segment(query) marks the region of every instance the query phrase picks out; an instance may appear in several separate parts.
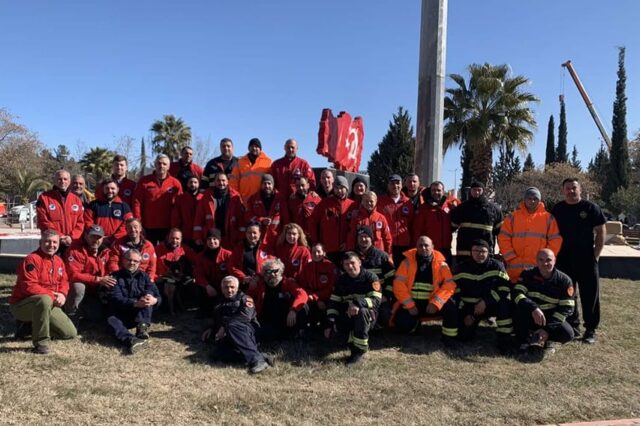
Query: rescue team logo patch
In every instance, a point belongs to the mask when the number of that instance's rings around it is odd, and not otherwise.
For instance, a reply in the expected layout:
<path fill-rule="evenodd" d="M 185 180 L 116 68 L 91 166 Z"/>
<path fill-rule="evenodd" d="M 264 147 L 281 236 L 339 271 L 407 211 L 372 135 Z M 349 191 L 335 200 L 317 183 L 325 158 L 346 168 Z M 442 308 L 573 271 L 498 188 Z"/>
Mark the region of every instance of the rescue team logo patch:
<path fill-rule="evenodd" d="M 319 282 L 323 284 L 326 284 L 328 282 L 328 278 L 327 275 L 323 274 L 322 273 L 319 277 Z"/>
<path fill-rule="evenodd" d="M 266 259 L 268 256 L 268 254 L 266 252 L 262 251 L 261 250 L 260 255 L 262 259 Z"/>
<path fill-rule="evenodd" d="M 316 203 L 314 202 L 310 202 L 306 204 L 309 208 L 313 208 L 312 209 L 316 207 Z"/>
<path fill-rule="evenodd" d="M 76 212 L 79 211 L 79 206 L 77 204 L 73 204 L 71 208 L 72 210 L 72 211 Z"/>
<path fill-rule="evenodd" d="M 251 297 L 247 297 L 246 302 L 246 306 L 250 308 L 254 307 L 254 302 L 252 298 Z"/>
<path fill-rule="evenodd" d="M 445 213 L 449 213 L 450 210 L 449 207 L 446 207 L 443 209 Z"/>
<path fill-rule="evenodd" d="M 293 176 L 294 178 L 298 178 L 302 176 L 302 172 L 301 172 L 300 168 L 296 168 L 293 172 Z"/>
<path fill-rule="evenodd" d="M 381 291 L 381 286 L 380 282 L 376 281 L 375 280 L 372 284 L 372 288 L 373 288 L 375 292 L 376 290 L 377 292 Z"/>
<path fill-rule="evenodd" d="M 213 219 L 213 215 L 209 214 L 208 213 L 205 217 L 206 220 L 210 220 Z"/>
<path fill-rule="evenodd" d="M 574 288 L 571 286 L 567 288 L 567 294 L 571 297 L 573 297 L 574 293 Z"/>
<path fill-rule="evenodd" d="M 121 210 L 117 209 L 113 211 L 113 215 L 116 217 L 120 217 L 122 214 Z"/>
<path fill-rule="evenodd" d="M 36 268 L 34 264 L 28 264 L 26 267 L 26 271 L 29 272 L 31 272 L 35 270 Z"/>
<path fill-rule="evenodd" d="M 125 189 L 123 193 L 124 193 L 124 195 L 128 197 L 131 196 L 132 192 L 130 189 Z"/>
<path fill-rule="evenodd" d="M 64 273 L 64 269 L 63 267 L 59 267 L 58 269 L 58 273 L 61 277 Z"/>
<path fill-rule="evenodd" d="M 170 194 L 172 194 L 175 190 L 175 188 L 173 187 L 169 187 L 171 188 L 168 188 L 167 192 Z"/>
<path fill-rule="evenodd" d="M 69 256 L 68 259 L 69 262 L 73 262 L 74 260 L 73 256 Z"/>
<path fill-rule="evenodd" d="M 146 261 L 147 260 L 149 260 L 150 256 L 148 253 L 143 253 L 142 258 L 142 259 Z"/>
<path fill-rule="evenodd" d="M 586 211 L 582 211 L 579 213 L 579 217 L 582 219 L 586 219 L 588 215 Z"/>
<path fill-rule="evenodd" d="M 376 228 L 378 229 L 382 229 L 383 227 L 383 223 L 381 221 L 377 221 L 376 224 Z"/>
<path fill-rule="evenodd" d="M 220 270 L 225 271 L 227 268 L 226 263 L 222 262 L 224 263 L 221 263 L 219 267 L 220 267 Z"/>
<path fill-rule="evenodd" d="M 52 211 L 56 210 L 56 205 L 52 203 L 53 204 L 49 204 L 48 208 L 50 208 L 48 209 Z"/>
<path fill-rule="evenodd" d="M 402 213 L 406 215 L 409 214 L 409 210 L 408 206 L 404 206 L 403 208 L 402 206 Z"/>
<path fill-rule="evenodd" d="M 298 259 L 294 259 L 292 262 L 292 265 L 296 267 L 298 267 L 300 265 L 300 261 Z"/>

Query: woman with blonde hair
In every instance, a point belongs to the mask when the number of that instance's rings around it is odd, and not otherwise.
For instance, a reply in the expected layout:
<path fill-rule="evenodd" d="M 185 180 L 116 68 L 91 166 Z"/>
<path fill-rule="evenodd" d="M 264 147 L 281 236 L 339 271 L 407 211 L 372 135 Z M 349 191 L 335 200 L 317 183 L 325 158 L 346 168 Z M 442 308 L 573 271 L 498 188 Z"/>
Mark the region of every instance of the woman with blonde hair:
<path fill-rule="evenodd" d="M 302 228 L 297 223 L 290 223 L 285 225 L 282 232 L 279 236 L 276 243 L 275 254 L 277 258 L 281 259 L 285 266 L 284 277 L 296 278 L 301 269 L 302 265 L 311 261 L 311 256 L 305 234 Z"/>

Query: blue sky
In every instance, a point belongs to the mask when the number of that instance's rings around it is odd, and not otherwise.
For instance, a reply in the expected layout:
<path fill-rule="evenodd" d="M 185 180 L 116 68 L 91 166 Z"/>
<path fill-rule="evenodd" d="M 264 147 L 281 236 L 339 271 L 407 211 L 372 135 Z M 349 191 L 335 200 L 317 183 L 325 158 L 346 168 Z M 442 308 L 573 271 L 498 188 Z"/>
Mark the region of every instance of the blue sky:
<path fill-rule="evenodd" d="M 294 136 L 301 144 L 300 154 L 316 166 L 327 165 L 327 160 L 315 154 L 319 118 L 323 108 L 331 108 L 336 114 L 342 110 L 364 117 L 365 133 L 363 168 L 388 128 L 388 123 L 400 105 L 408 109 L 415 121 L 417 86 L 420 13 L 420 0 L 382 1 L 241 1 L 229 2 L 195 1 L 171 2 L 158 0 L 89 2 L 74 0 L 60 2 L 40 1 L 4 2 L 0 15 L 4 59 L 0 81 L 0 107 L 6 107 L 52 148 L 65 143 L 74 154 L 80 146 L 112 147 L 121 136 L 146 137 L 151 123 L 169 112 L 183 118 L 191 127 L 194 135 L 217 143 L 222 137 L 232 137 L 238 153 L 244 155 L 249 138 L 260 137 L 265 151 L 274 159 L 282 156 L 284 140 Z M 446 73 L 462 73 L 471 62 L 508 63 L 514 72 L 532 79 L 530 90 L 542 100 L 534 107 L 539 126 L 531 151 L 536 163 L 543 163 L 548 117 L 553 113 L 557 124 L 559 110 L 558 95 L 565 92 L 570 149 L 576 144 L 584 166 L 599 148 L 600 136 L 569 75 L 564 75 L 560 64 L 571 58 L 609 132 L 617 69 L 617 46 L 626 45 L 628 127 L 631 138 L 640 127 L 640 36 L 637 23 L 640 1 L 618 0 L 614 2 L 566 0 L 560 1 L 450 0 L 449 11 Z M 445 158 L 443 180 L 453 187 L 455 168 L 460 179 L 459 153 L 452 150 Z"/>

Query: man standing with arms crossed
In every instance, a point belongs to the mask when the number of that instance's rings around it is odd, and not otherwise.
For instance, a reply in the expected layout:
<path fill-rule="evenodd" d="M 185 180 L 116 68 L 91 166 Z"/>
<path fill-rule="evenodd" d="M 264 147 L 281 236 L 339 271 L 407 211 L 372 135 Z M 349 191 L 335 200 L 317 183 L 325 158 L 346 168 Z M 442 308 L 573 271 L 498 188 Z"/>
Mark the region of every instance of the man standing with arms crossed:
<path fill-rule="evenodd" d="M 557 221 L 563 241 L 557 260 L 557 268 L 566 273 L 572 279 L 574 287 L 579 287 L 582 312 L 584 320 L 585 332 L 583 338 L 583 343 L 592 344 L 596 343 L 596 332 L 600 319 L 598 262 L 603 248 L 606 233 L 605 226 L 606 219 L 599 206 L 581 198 L 581 186 L 577 178 L 569 177 L 562 182 L 562 189 L 565 200 L 556 204 L 551 212 Z M 575 338 L 580 337 L 580 320 L 577 310 L 567 319 L 574 329 Z"/>

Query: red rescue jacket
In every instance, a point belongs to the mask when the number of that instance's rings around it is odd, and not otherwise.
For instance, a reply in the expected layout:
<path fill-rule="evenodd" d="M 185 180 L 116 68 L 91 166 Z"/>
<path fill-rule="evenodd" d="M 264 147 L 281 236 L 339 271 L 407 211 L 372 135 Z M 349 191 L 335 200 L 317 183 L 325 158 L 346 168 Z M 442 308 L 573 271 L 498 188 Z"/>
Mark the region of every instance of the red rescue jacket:
<path fill-rule="evenodd" d="M 275 249 L 275 256 L 283 262 L 285 266 L 284 275 L 287 277 L 297 278 L 300 271 L 303 265 L 311 261 L 311 255 L 309 250 L 306 246 L 298 245 L 291 245 L 285 241 L 282 245 L 277 245 Z"/>
<path fill-rule="evenodd" d="M 453 229 L 451 223 L 451 212 L 460 204 L 460 200 L 453 198 L 448 198 L 441 204 L 438 203 L 428 196 L 419 208 L 414 221 L 414 243 L 421 236 L 427 236 L 433 241 L 434 249 L 451 249 L 452 237 Z"/>
<path fill-rule="evenodd" d="M 173 208 L 171 218 L 171 227 L 181 229 L 183 236 L 183 240 L 188 241 L 195 241 L 193 227 L 194 229 L 194 221 L 198 204 L 203 197 L 203 193 L 199 192 L 195 195 L 186 192 L 176 197 L 176 202 Z"/>
<path fill-rule="evenodd" d="M 295 310 L 296 312 L 301 310 L 308 301 L 308 296 L 304 289 L 300 288 L 295 279 L 291 278 L 283 277 L 280 290 L 283 293 L 287 293 L 292 297 L 291 309 Z M 266 284 L 261 276 L 257 283 L 249 287 L 247 294 L 252 297 L 255 303 L 256 312 L 259 318 L 260 316 L 265 298 Z"/>
<path fill-rule="evenodd" d="M 303 177 L 307 178 L 310 186 L 310 190 L 315 190 L 316 185 L 315 176 L 313 170 L 307 161 L 299 157 L 290 158 L 285 156 L 273 162 L 271 166 L 271 172 L 275 181 L 275 187 L 286 199 L 295 192 L 296 179 Z"/>
<path fill-rule="evenodd" d="M 377 205 L 377 210 L 384 215 L 387 220 L 391 233 L 394 246 L 412 246 L 413 242 L 412 227 L 413 227 L 414 211 L 412 200 L 401 192 L 398 202 L 394 202 L 393 198 L 388 195 L 384 195 L 379 198 Z"/>
<path fill-rule="evenodd" d="M 229 264 L 232 252 L 221 247 L 220 247 L 217 254 L 214 259 L 211 256 L 211 251 L 207 249 L 197 255 L 195 266 L 195 276 L 196 284 L 204 288 L 208 285 L 210 285 L 220 293 L 221 290 L 220 285 L 221 280 L 226 276 L 231 274 Z"/>
<path fill-rule="evenodd" d="M 281 196 L 276 190 L 268 212 L 261 196 L 261 190 L 249 198 L 246 206 L 245 217 L 245 224 L 255 223 L 259 223 L 262 239 L 265 245 L 271 249 L 274 247 L 278 236 L 282 230 L 283 226 L 289 221 L 286 201 Z"/>
<path fill-rule="evenodd" d="M 69 281 L 72 283 L 79 282 L 85 284 L 90 291 L 95 291 L 99 285 L 96 281 L 97 278 L 107 275 L 107 268 L 110 254 L 108 249 L 99 250 L 96 254 L 91 253 L 88 249 L 84 241 L 80 240 L 71 245 L 65 255 L 65 262 L 68 273 Z"/>
<path fill-rule="evenodd" d="M 109 261 L 107 269 L 109 273 L 115 272 L 120 269 L 120 260 L 123 254 L 132 248 L 138 249 L 141 253 L 142 257 L 139 270 L 147 273 L 152 281 L 156 281 L 156 272 L 157 262 L 155 250 L 151 242 L 143 239 L 141 241 L 137 246 L 130 241 L 128 237 L 124 237 L 115 241 L 109 250 Z"/>
<path fill-rule="evenodd" d="M 48 295 L 53 300 L 55 300 L 54 292 L 62 293 L 66 296 L 69 289 L 69 283 L 63 260 L 58 255 L 48 256 L 39 249 L 27 256 L 17 269 L 17 279 L 11 295 L 9 299 L 9 304 L 14 304 L 28 297 L 36 295 Z"/>
<path fill-rule="evenodd" d="M 357 228 L 364 225 L 369 226 L 372 230 L 374 235 L 373 242 L 373 246 L 387 253 L 392 256 L 392 241 L 391 232 L 385 216 L 376 210 L 370 212 L 362 206 L 355 215 L 351 219 L 349 230 L 347 247 L 351 250 L 355 249 L 357 245 Z"/>
<path fill-rule="evenodd" d="M 326 252 L 330 253 L 339 251 L 341 244 L 346 244 L 349 224 L 348 221 L 347 212 L 354 202 L 347 198 L 341 200 L 332 195 L 322 200 L 319 205 L 315 208 L 311 216 L 309 228 L 311 240 L 315 242 L 320 242 L 324 244 Z"/>
<path fill-rule="evenodd" d="M 37 224 L 38 228 L 42 231 L 49 229 L 53 229 L 63 236 L 68 235 L 74 240 L 81 238 L 84 228 L 84 210 L 82 200 L 75 194 L 69 191 L 64 200 L 60 191 L 54 187 L 54 189 L 42 193 L 38 199 L 36 206 Z"/>
<path fill-rule="evenodd" d="M 138 183 L 134 195 L 132 208 L 134 217 L 141 219 L 143 227 L 152 229 L 165 228 L 171 228 L 171 212 L 175 203 L 176 198 L 182 193 L 182 187 L 180 182 L 176 178 L 169 176 L 161 183 L 159 183 L 154 173 L 142 177 Z"/>
<path fill-rule="evenodd" d="M 335 266 L 332 262 L 325 258 L 320 262 L 313 261 L 302 265 L 301 271 L 297 280 L 302 288 L 307 292 L 309 300 L 327 302 L 332 294 L 335 284 L 337 278 L 338 272 Z"/>
<path fill-rule="evenodd" d="M 224 248 L 231 249 L 241 241 L 244 236 L 244 208 L 241 197 L 238 192 L 229 187 L 229 199 L 225 218 L 223 234 L 221 243 Z M 209 229 L 215 228 L 215 215 L 217 204 L 214 194 L 214 188 L 209 188 L 203 194 L 202 199 L 198 202 L 193 227 L 193 237 L 195 241 L 200 240 L 204 242 L 206 236 Z"/>
<path fill-rule="evenodd" d="M 308 238 L 310 235 L 309 226 L 310 218 L 314 210 L 323 199 L 314 191 L 309 191 L 307 195 L 303 198 L 294 192 L 287 201 L 288 206 L 289 220 L 301 226 Z"/>

